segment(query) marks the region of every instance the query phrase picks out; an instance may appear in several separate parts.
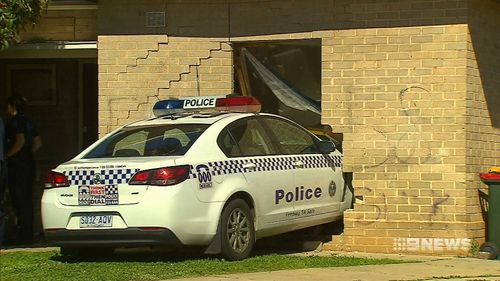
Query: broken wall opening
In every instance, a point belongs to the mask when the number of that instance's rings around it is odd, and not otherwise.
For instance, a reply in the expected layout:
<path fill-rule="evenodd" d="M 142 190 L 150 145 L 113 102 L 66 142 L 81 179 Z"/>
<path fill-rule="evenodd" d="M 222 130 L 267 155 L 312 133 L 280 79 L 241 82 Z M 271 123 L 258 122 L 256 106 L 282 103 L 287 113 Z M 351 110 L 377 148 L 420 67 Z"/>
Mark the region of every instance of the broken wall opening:
<path fill-rule="evenodd" d="M 322 52 L 322 39 L 302 39 L 296 40 L 257 41 L 233 43 L 234 83 L 234 93 L 246 96 L 254 96 L 262 103 L 262 112 L 276 114 L 292 120 L 303 126 L 313 133 L 321 138 L 333 141 L 342 153 L 342 134 L 334 134 L 330 125 L 321 124 L 322 76 L 321 56 Z M 342 233 L 344 228 L 342 221 L 338 221 L 330 224 L 296 231 L 285 235 L 291 239 L 283 239 L 281 235 L 271 240 L 273 245 L 280 244 L 276 241 L 298 241 L 311 239 L 326 242 L 331 240 L 332 235 Z M 348 188 L 352 189 L 352 173 L 345 173 L 344 177 Z"/>
<path fill-rule="evenodd" d="M 255 96 L 262 104 L 262 112 L 277 114 L 289 118 L 309 129 L 321 129 L 321 111 L 321 39 L 316 39 L 302 40 L 266 41 L 238 43 L 233 45 L 234 54 L 235 92 L 248 96 Z"/>
<path fill-rule="evenodd" d="M 234 65 L 234 89 L 236 93 L 246 96 L 255 96 L 262 104 L 262 112 L 277 114 L 288 118 L 302 125 L 321 138 L 333 141 L 341 152 L 343 135 L 339 133 L 333 133 L 330 125 L 321 124 L 321 80 L 322 76 L 321 69 L 321 49 L 322 43 L 321 39 L 299 39 L 296 40 L 256 41 L 233 43 Z"/>

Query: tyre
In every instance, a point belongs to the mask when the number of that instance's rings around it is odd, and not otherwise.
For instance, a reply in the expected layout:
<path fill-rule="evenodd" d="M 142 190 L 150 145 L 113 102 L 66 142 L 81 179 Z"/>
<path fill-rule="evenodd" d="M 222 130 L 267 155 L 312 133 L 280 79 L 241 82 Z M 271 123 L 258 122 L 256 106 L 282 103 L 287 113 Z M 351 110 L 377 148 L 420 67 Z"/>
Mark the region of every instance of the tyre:
<path fill-rule="evenodd" d="M 254 247 L 255 239 L 254 218 L 252 212 L 245 201 L 241 199 L 236 199 L 229 202 L 225 207 L 221 215 L 222 237 L 221 250 L 224 258 L 231 261 L 246 259 L 251 253 Z"/>
<path fill-rule="evenodd" d="M 482 245 L 481 246 L 479 251 L 489 253 L 489 259 L 496 259 L 499 254 L 499 250 L 494 243 L 491 242 L 487 242 Z"/>

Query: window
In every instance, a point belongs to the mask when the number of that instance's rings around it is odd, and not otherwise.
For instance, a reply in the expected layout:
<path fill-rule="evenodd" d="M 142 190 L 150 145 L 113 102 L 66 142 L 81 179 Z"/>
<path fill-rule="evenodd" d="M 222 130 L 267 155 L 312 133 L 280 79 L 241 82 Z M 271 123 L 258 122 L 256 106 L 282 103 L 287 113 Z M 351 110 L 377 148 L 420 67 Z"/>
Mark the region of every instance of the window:
<path fill-rule="evenodd" d="M 281 150 L 285 154 L 305 154 L 320 153 L 315 142 L 311 135 L 306 131 L 299 127 L 289 122 L 275 118 L 265 118 L 264 121 L 266 125 L 273 134 L 276 139 Z"/>
<path fill-rule="evenodd" d="M 276 151 L 272 145 L 270 139 L 262 127 L 256 119 L 245 119 L 229 125 L 228 129 L 224 130 L 219 137 L 219 145 L 223 152 L 229 157 L 253 156 L 272 155 L 276 154 Z"/>
<path fill-rule="evenodd" d="M 7 92 L 11 95 L 22 95 L 26 97 L 30 105 L 56 105 L 56 66 L 52 64 L 16 64 L 7 66 Z M 25 82 L 29 80 L 29 84 Z"/>
<path fill-rule="evenodd" d="M 161 126 L 139 127 L 125 128 L 119 131 L 105 140 L 87 154 L 83 158 L 126 157 L 155 156 L 173 156 L 184 155 L 197 139 L 204 132 L 208 125 L 194 124 L 184 124 L 182 125 L 169 125 Z"/>

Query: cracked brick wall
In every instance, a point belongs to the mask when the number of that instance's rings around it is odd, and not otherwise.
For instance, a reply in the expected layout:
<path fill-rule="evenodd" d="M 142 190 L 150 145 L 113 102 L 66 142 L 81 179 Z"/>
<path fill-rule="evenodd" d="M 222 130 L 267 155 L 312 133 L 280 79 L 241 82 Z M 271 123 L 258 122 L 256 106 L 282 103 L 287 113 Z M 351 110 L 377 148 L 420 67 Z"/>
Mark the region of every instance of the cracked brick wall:
<path fill-rule="evenodd" d="M 177 98 L 184 96 L 211 95 L 224 95 L 232 93 L 232 52 L 230 46 L 225 42 L 202 39 L 169 37 L 165 35 L 138 35 L 136 36 L 99 36 L 98 43 L 99 87 L 99 132 L 101 136 L 129 122 L 150 117 L 154 103 L 160 99 Z"/>
<path fill-rule="evenodd" d="M 345 213 L 345 232 L 323 248 L 376 252 L 406 252 L 428 254 L 467 254 L 472 240 L 484 241 L 485 227 L 478 192 L 486 189 L 475 175 L 489 166 L 500 165 L 498 86 L 498 55 L 499 37 L 490 35 L 500 26 L 499 17 L 493 16 L 500 8 L 497 0 L 385 0 L 241 1 L 237 0 L 203 1 L 155 1 L 150 5 L 129 0 L 116 15 L 105 20 L 100 33 L 99 41 L 100 93 L 100 135 L 122 124 L 149 115 L 152 104 L 158 98 L 197 94 L 196 68 L 202 95 L 232 92 L 232 67 L 230 43 L 237 42 L 318 38 L 322 40 L 322 123 L 331 125 L 334 132 L 344 134 L 344 170 L 354 173 L 355 196 L 361 197 L 354 209 Z M 166 9 L 168 22 L 164 29 L 144 29 L 138 10 L 145 11 L 149 9 Z M 201 44 L 203 51 L 187 59 L 189 52 Z M 100 5 L 105 12 L 107 3 L 116 3 L 120 0 L 111 0 Z M 115 22 L 123 22 L 127 29 L 119 28 Z M 125 19 L 130 16 L 136 24 Z"/>

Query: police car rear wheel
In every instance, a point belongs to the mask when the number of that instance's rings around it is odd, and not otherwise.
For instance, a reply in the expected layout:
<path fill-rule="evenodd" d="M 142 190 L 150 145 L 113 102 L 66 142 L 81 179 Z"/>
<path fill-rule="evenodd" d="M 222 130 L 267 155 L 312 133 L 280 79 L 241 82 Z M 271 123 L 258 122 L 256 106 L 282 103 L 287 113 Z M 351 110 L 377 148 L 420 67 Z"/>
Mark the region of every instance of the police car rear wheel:
<path fill-rule="evenodd" d="M 228 260 L 241 260 L 247 258 L 250 254 L 253 248 L 255 240 L 255 233 L 253 219 L 253 214 L 245 201 L 241 199 L 235 199 L 227 204 L 222 213 L 221 221 L 222 229 L 222 255 Z"/>

